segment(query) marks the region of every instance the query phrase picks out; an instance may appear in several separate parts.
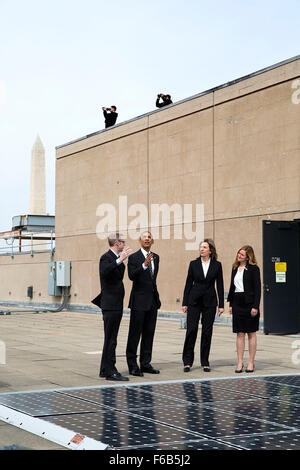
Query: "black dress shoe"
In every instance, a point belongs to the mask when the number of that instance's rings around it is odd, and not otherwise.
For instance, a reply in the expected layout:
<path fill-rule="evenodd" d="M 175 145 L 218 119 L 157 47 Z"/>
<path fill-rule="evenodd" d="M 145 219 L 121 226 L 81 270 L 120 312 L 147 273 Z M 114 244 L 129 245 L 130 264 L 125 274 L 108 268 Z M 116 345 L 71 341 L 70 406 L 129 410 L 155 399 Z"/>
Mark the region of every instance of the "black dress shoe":
<path fill-rule="evenodd" d="M 154 368 L 151 366 L 147 366 L 145 367 L 141 367 L 141 371 L 144 372 L 152 374 L 159 374 L 160 372 L 159 370 Z"/>
<path fill-rule="evenodd" d="M 142 371 L 137 367 L 129 370 L 129 374 L 135 376 L 141 376 L 142 378 L 143 374 Z"/>
<path fill-rule="evenodd" d="M 106 375 L 106 380 L 119 381 L 127 381 L 130 379 L 127 377 L 122 376 L 120 373 L 114 373 L 114 374 L 107 376 Z"/>
<path fill-rule="evenodd" d="M 184 367 L 183 371 L 186 372 L 190 372 L 191 368 L 190 366 L 184 366 Z"/>
<path fill-rule="evenodd" d="M 104 371 L 100 371 L 99 376 L 99 377 L 104 378 L 108 377 L 107 376 L 106 372 Z M 120 374 L 116 368 L 110 375 L 117 374 L 115 375 L 120 375 Z"/>

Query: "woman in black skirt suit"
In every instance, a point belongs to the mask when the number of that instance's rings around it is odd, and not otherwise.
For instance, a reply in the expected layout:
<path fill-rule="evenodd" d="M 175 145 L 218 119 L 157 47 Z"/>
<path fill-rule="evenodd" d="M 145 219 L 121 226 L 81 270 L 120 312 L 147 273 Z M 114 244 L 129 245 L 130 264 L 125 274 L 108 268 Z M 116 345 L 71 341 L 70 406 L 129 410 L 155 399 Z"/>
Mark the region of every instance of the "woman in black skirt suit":
<path fill-rule="evenodd" d="M 212 336 L 213 326 L 216 314 L 221 315 L 224 310 L 224 293 L 222 267 L 221 263 L 217 259 L 216 249 L 213 240 L 209 239 L 205 239 L 200 245 L 200 257 L 190 262 L 183 297 L 183 312 L 187 314 L 187 328 L 182 358 L 184 366 L 184 372 L 189 372 L 193 364 L 194 358 L 194 349 L 197 337 L 200 316 L 202 313 L 201 323 L 202 323 L 200 360 L 204 372 L 210 372 L 209 357 Z M 217 294 L 215 288 L 215 283 L 217 288 Z"/>
<path fill-rule="evenodd" d="M 227 300 L 230 302 L 229 313 L 232 314 L 232 320 L 233 332 L 237 334 L 237 357 L 238 363 L 235 372 L 240 374 L 243 370 L 243 359 L 245 348 L 245 336 L 248 335 L 248 340 L 249 358 L 246 372 L 250 373 L 254 371 L 254 363 L 257 341 L 256 332 L 259 328 L 259 307 L 261 295 L 261 287 L 260 272 L 252 246 L 244 245 L 237 253 L 236 259 L 233 265 L 231 277 L 231 283 Z"/>

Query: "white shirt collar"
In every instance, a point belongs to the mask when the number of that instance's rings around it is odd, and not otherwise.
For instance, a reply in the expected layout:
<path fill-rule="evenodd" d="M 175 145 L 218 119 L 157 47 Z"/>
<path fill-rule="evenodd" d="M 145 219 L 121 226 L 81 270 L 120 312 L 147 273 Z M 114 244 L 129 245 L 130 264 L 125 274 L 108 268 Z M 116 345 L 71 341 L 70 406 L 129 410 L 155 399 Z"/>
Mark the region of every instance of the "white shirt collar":
<path fill-rule="evenodd" d="M 141 247 L 141 250 L 143 254 L 145 257 L 146 258 L 150 252 L 151 251 L 148 252 L 144 249 Z"/>
<path fill-rule="evenodd" d="M 204 261 L 201 259 L 202 265 L 204 276 L 206 279 L 207 274 L 210 264 L 211 258 L 208 258 L 210 259 L 206 262 L 202 262 Z"/>
<path fill-rule="evenodd" d="M 110 249 L 116 257 L 117 258 L 119 258 L 119 254 L 115 252 L 115 251 L 110 248 Z"/>

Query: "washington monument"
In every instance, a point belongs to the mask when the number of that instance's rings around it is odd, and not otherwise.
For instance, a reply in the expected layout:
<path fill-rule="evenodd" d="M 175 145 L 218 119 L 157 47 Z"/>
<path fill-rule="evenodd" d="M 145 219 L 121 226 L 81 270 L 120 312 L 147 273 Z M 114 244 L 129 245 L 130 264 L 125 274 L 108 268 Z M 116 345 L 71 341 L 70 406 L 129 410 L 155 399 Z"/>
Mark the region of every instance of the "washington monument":
<path fill-rule="evenodd" d="M 30 192 L 30 200 L 29 215 L 46 215 L 46 210 L 45 167 L 45 149 L 38 134 L 32 149 L 31 156 L 31 169 Z"/>

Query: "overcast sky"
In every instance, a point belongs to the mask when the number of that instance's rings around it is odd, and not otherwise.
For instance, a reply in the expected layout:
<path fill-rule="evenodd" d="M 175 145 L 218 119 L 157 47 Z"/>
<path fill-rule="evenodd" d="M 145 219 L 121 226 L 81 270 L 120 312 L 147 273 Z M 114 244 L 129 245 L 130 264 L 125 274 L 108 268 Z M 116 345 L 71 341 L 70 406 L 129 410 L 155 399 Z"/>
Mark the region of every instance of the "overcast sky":
<path fill-rule="evenodd" d="M 29 202 L 31 149 L 38 133 L 46 149 L 47 211 L 53 215 L 55 210 L 55 147 L 104 128 L 101 107 L 115 104 L 119 109 L 118 123 L 155 109 L 155 100 L 158 92 L 170 93 L 175 102 L 295 56 L 299 54 L 300 0 L 216 0 L 210 4 L 205 0 L 117 0 L 111 2 L 100 0 L 0 0 L 0 152 L 1 164 L 0 205 L 0 231 L 10 230 L 12 216 L 29 214 Z"/>

